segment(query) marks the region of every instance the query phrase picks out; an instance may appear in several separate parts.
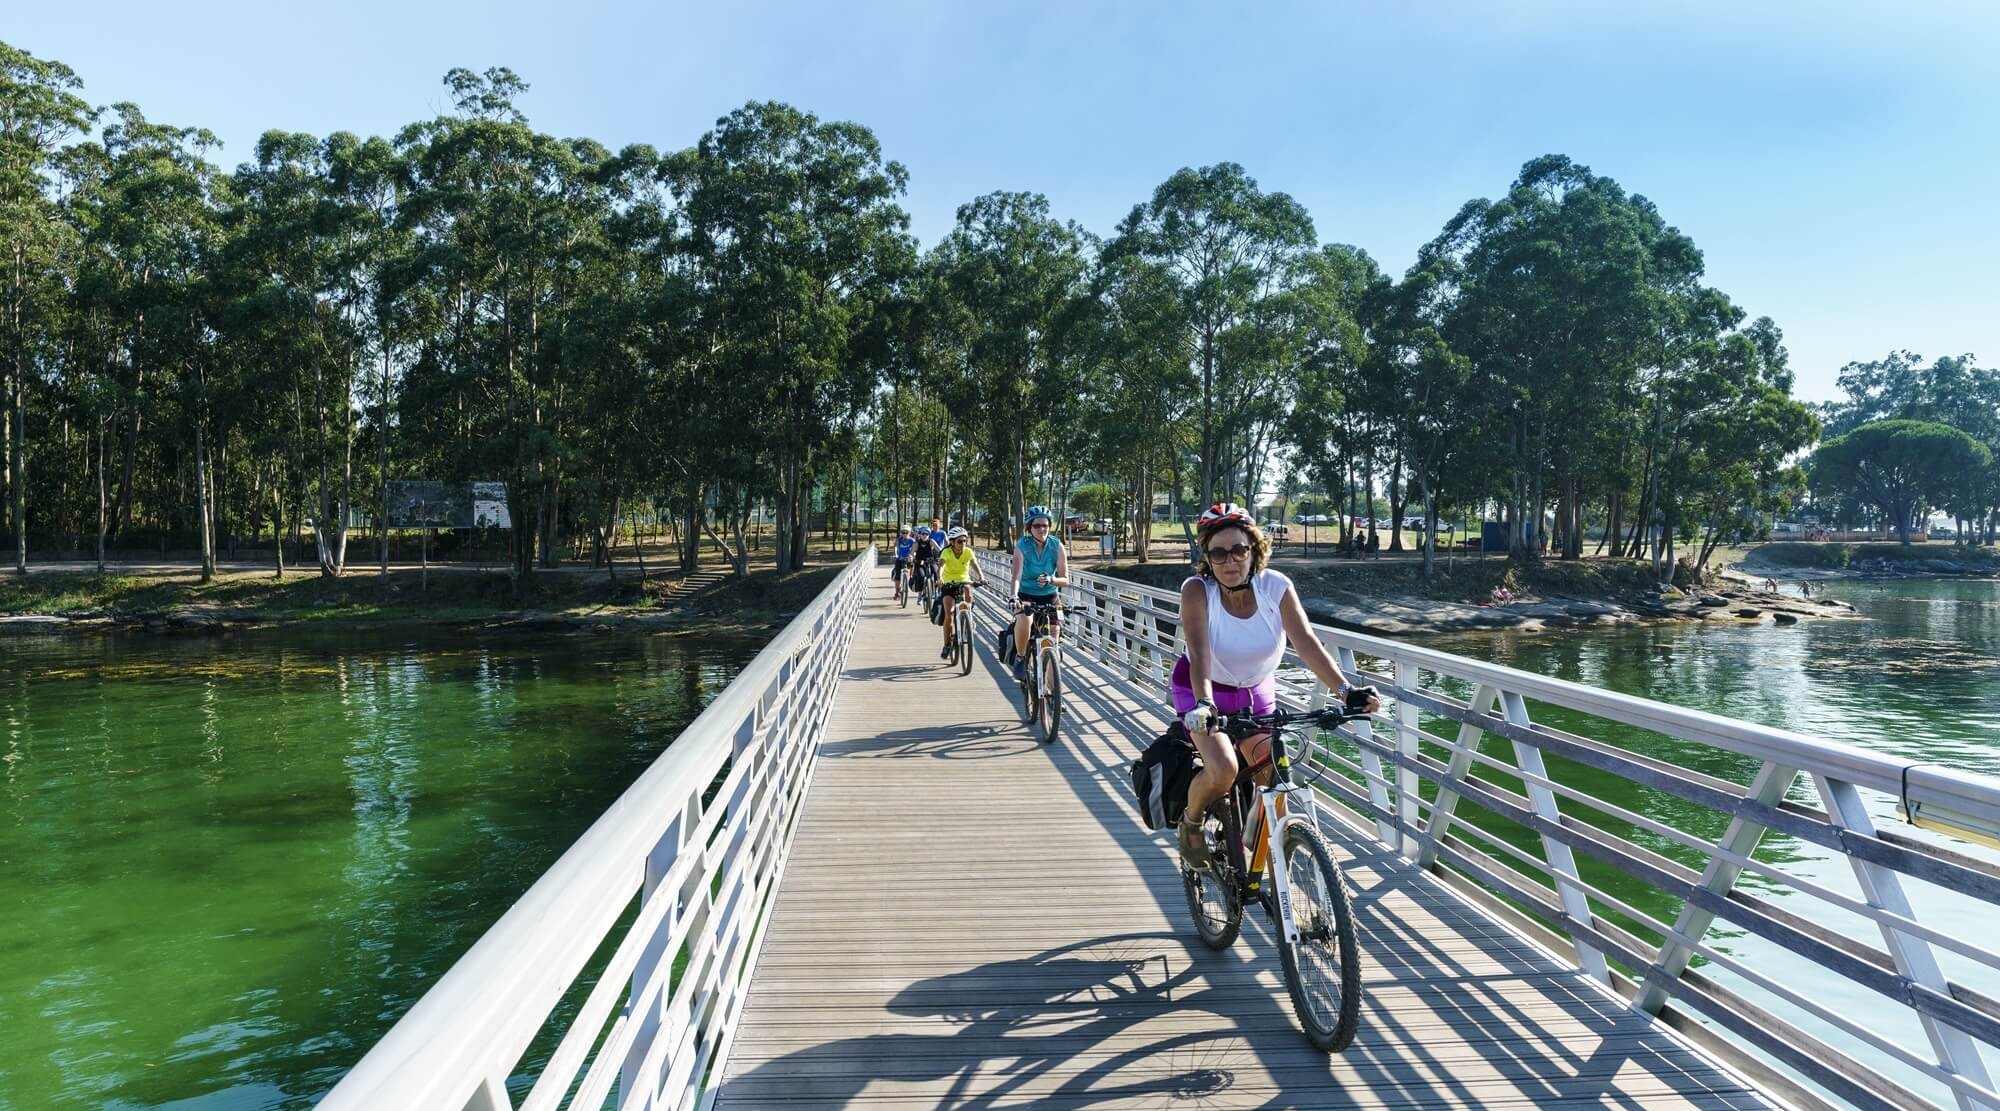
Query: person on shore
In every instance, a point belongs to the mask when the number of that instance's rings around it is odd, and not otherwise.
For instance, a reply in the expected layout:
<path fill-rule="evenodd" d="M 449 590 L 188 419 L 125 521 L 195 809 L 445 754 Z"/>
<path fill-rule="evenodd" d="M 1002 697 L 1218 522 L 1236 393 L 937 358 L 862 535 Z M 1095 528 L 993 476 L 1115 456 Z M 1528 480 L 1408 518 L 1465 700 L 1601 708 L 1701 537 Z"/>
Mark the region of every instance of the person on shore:
<path fill-rule="evenodd" d="M 1810 580 L 1800 580 L 1800 584 L 1801 597 L 1806 600 L 1810 600 L 1812 595 L 1812 585 Z"/>
<path fill-rule="evenodd" d="M 1288 577 L 1268 567 L 1270 545 L 1247 511 L 1233 503 L 1217 503 L 1200 515 L 1197 532 L 1201 557 L 1197 573 L 1182 583 L 1180 609 L 1186 653 L 1178 659 L 1171 674 L 1171 703 L 1203 758 L 1203 771 L 1191 782 L 1177 836 L 1181 855 L 1191 868 L 1209 867 L 1213 859 L 1202 827 L 1206 808 L 1236 782 L 1240 759 L 1261 770 L 1258 782 L 1269 782 L 1270 735 L 1261 733 L 1235 745 L 1214 726 L 1219 716 L 1244 710 L 1266 714 L 1275 709 L 1275 676 L 1288 640 L 1305 666 L 1343 702 L 1351 684 L 1311 629 L 1300 600 Z M 1364 709 L 1373 714 L 1381 700 L 1370 690 Z"/>
<path fill-rule="evenodd" d="M 941 658 L 949 661 L 956 645 L 955 609 L 959 605 L 970 604 L 969 589 L 974 584 L 985 585 L 986 581 L 971 548 L 966 530 L 955 526 L 947 532 L 947 545 L 940 557 L 941 570 L 940 585 L 944 609 L 943 621 L 944 641 Z"/>
<path fill-rule="evenodd" d="M 1029 605 L 1055 603 L 1060 587 L 1068 585 L 1068 555 L 1062 540 L 1052 535 L 1053 517 L 1045 506 L 1033 505 L 1024 514 L 1025 534 L 1017 539 L 1012 560 L 1013 579 L 1017 593 L 1016 616 L 1014 624 L 1014 670 L 1016 681 L 1026 681 L 1026 647 L 1032 624 Z"/>

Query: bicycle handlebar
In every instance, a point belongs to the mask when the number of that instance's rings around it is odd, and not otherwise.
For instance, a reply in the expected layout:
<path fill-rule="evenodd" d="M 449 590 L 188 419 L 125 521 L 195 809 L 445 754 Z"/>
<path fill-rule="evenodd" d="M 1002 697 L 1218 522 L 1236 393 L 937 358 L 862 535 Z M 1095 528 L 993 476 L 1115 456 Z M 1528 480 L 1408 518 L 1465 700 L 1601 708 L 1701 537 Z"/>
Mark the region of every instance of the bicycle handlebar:
<path fill-rule="evenodd" d="M 1267 714 L 1256 714 L 1246 710 L 1220 716 L 1215 722 L 1216 728 L 1239 740 L 1259 733 L 1283 729 L 1289 726 L 1307 724 L 1323 727 L 1334 727 L 1349 721 L 1364 719 L 1370 716 L 1367 712 L 1339 706 L 1330 706 L 1315 710 L 1296 712 L 1280 710 Z"/>

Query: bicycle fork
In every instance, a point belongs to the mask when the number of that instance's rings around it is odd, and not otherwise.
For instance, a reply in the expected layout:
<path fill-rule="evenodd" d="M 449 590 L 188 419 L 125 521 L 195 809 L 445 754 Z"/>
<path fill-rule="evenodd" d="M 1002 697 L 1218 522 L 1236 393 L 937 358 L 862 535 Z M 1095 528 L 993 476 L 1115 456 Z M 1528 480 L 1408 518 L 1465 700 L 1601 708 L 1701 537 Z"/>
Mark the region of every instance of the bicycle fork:
<path fill-rule="evenodd" d="M 1287 861 L 1283 852 L 1283 835 L 1292 823 L 1308 821 L 1303 816 L 1285 812 L 1284 797 L 1297 789 L 1293 784 L 1284 783 L 1260 790 L 1264 835 L 1264 844 L 1258 846 L 1260 853 L 1267 854 L 1272 888 L 1269 905 L 1274 908 L 1273 918 L 1282 943 L 1296 947 L 1300 933 L 1293 909 Z M 1253 890 L 1257 872 L 1253 861 Z"/>

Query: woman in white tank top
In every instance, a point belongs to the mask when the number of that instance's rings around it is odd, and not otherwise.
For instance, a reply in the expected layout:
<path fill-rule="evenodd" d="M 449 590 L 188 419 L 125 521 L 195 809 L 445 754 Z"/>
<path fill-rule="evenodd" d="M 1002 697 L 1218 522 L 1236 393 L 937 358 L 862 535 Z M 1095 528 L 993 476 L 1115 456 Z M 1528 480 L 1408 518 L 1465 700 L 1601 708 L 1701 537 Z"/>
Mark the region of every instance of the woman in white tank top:
<path fill-rule="evenodd" d="M 1269 544 L 1247 511 L 1231 502 L 1211 506 L 1200 518 L 1197 535 L 1202 554 L 1198 574 L 1184 581 L 1181 591 L 1181 629 L 1187 652 L 1177 661 L 1172 678 L 1173 704 L 1203 758 L 1203 770 L 1191 783 L 1179 833 L 1182 855 L 1193 867 L 1207 866 L 1208 851 L 1200 830 L 1200 815 L 1236 781 L 1239 765 L 1236 747 L 1211 727 L 1215 716 L 1245 710 L 1265 714 L 1275 709 L 1275 674 L 1289 640 L 1303 663 L 1340 699 L 1351 684 L 1312 632 L 1297 593 L 1286 576 L 1268 567 Z M 1268 759 L 1269 735 L 1259 735 L 1242 742 L 1243 755 L 1254 766 Z M 1367 711 L 1379 710 L 1379 698 L 1371 698 Z"/>

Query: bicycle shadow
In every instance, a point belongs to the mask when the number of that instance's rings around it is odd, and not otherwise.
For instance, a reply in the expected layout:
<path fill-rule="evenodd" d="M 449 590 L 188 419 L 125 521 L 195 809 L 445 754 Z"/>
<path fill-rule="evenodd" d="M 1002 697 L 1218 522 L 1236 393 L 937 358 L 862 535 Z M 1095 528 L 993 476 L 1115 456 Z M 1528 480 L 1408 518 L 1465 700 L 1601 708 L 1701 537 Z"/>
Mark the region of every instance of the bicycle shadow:
<path fill-rule="evenodd" d="M 954 726 L 950 728 L 922 727 L 878 733 L 864 738 L 822 742 L 822 756 L 871 759 L 887 759 L 924 757 L 955 760 L 992 759 L 1021 754 L 1040 746 L 1035 739 L 1019 736 L 1019 724 L 1009 718 Z"/>
<path fill-rule="evenodd" d="M 1027 1104 L 1073 1107 L 1159 1096 L 1195 1108 L 1236 1085 L 1229 1047 L 1253 1031 L 1240 1026 L 1213 1026 L 1212 1017 L 1242 1013 L 1241 1001 L 1204 978 L 1174 933 L 1156 932 L 1109 935 L 914 982 L 888 998 L 885 1010 L 923 1027 L 951 1024 L 950 1033 L 884 1032 L 820 1042 L 762 1061 L 725 1079 L 717 1106 L 807 1099 L 811 1106 L 845 1107 L 863 1095 L 924 1099 L 943 1109 Z M 1154 1038 L 1122 1037 L 1165 1015 L 1177 1018 Z M 1208 1011 L 1206 1028 L 1187 1030 L 1189 1010 Z M 816 1037 L 818 1032 L 801 1029 L 800 1039 Z"/>

